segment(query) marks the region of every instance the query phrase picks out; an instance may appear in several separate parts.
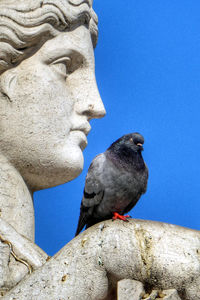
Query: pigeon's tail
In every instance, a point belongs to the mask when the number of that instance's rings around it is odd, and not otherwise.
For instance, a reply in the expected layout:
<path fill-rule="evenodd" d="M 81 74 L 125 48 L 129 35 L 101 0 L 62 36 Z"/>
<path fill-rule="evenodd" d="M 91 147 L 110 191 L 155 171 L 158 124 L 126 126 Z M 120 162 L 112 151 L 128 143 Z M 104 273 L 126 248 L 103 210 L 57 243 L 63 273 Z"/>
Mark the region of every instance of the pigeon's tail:
<path fill-rule="evenodd" d="M 110 219 L 110 218 L 101 219 L 97 219 L 90 217 L 90 219 L 87 215 L 83 216 L 80 215 L 77 229 L 75 236 L 77 236 L 81 231 L 84 227 L 86 225 L 85 229 L 86 229 L 96 224 L 97 223 L 98 223 L 105 220 Z"/>
<path fill-rule="evenodd" d="M 85 225 L 84 219 L 80 219 L 79 217 L 79 220 L 77 228 L 75 235 L 76 236 L 79 234 L 84 227 Z"/>
<path fill-rule="evenodd" d="M 80 215 L 77 228 L 75 235 L 76 236 L 78 235 L 87 223 L 88 219 L 88 215 L 87 210 L 86 212 L 83 206 L 81 206 Z"/>
<path fill-rule="evenodd" d="M 104 221 L 103 217 L 102 219 L 91 218 L 87 221 L 86 228 L 86 229 L 102 221 Z"/>

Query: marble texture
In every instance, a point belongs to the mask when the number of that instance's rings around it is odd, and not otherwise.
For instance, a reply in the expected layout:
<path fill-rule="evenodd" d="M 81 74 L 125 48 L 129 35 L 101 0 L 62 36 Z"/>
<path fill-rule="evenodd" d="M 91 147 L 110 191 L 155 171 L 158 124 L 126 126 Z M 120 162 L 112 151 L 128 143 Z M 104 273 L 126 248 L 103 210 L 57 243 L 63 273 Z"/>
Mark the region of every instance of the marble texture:
<path fill-rule="evenodd" d="M 34 269 L 42 265 L 46 260 L 47 255 L 34 244 L 34 218 L 33 195 L 34 191 L 62 184 L 76 178 L 81 172 L 83 168 L 83 151 L 87 144 L 87 135 L 91 129 L 89 121 L 94 118 L 102 118 L 106 113 L 96 85 L 93 50 L 97 40 L 97 17 L 92 8 L 92 0 L 74 0 L 30 0 L 24 1 L 0 0 L 0 141 L 0 208 L 0 241 L 1 262 L 0 267 L 0 289 L 9 289 L 21 280 L 28 272 L 28 268 L 20 260 L 16 260 L 15 252 Z"/>
<path fill-rule="evenodd" d="M 129 279 L 124 279 L 120 281 L 119 281 L 117 285 L 117 300 L 131 300 L 129 299 L 136 300 L 141 300 L 143 295 L 145 294 L 143 285 L 141 282 Z"/>
<path fill-rule="evenodd" d="M 200 300 L 200 232 L 164 223 L 136 220 L 131 220 L 127 223 L 117 221 L 113 222 L 109 221 L 98 224 L 79 235 L 50 259 L 34 242 L 34 216 L 33 195 L 34 191 L 62 184 L 76 178 L 83 169 L 83 151 L 87 144 L 87 135 L 91 128 L 89 123 L 91 119 L 104 117 L 105 110 L 97 88 L 95 76 L 94 51 L 98 36 L 97 17 L 92 8 L 92 0 L 0 0 L 0 178 L 0 298 L 8 300 L 79 299 L 85 300 L 108 299 L 111 290 L 116 289 L 117 282 L 124 279 L 130 279 L 139 282 L 140 286 L 164 290 L 175 289 L 182 300 Z"/>
<path fill-rule="evenodd" d="M 40 268 L 36 270 L 22 281 L 2 298 L 5 300 L 24 299 L 36 299 L 40 300 L 51 299 L 57 300 L 61 299 L 84 300 L 105 299 L 112 282 L 112 288 L 116 288 L 117 282 L 123 279 L 132 279 L 144 283 L 145 288 L 159 290 L 177 289 L 179 296 L 182 300 L 200 300 L 200 261 L 199 257 L 200 241 L 200 233 L 197 231 L 169 224 L 143 220 L 136 220 L 132 219 L 127 223 L 116 220 L 115 222 L 107 221 L 97 224 L 80 234 Z M 110 300 L 117 299 L 109 297 Z"/>

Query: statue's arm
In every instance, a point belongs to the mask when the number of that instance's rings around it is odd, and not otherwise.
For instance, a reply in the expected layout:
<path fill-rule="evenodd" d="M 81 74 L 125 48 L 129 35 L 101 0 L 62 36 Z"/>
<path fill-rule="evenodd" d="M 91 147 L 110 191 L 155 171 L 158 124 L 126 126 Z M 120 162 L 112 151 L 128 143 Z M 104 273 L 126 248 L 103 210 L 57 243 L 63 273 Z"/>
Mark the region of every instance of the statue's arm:
<path fill-rule="evenodd" d="M 10 289 L 23 279 L 28 272 L 29 274 L 35 269 L 43 265 L 48 257 L 46 253 L 42 250 L 35 244 L 17 232 L 11 225 L 1 218 L 0 219 L 0 294 L 4 294 L 5 291 Z"/>
<path fill-rule="evenodd" d="M 48 256 L 45 252 L 34 243 L 21 235 L 8 223 L 1 218 L 0 219 L 0 241 L 7 244 L 9 247 L 9 245 L 13 248 L 13 252 L 16 253 L 17 257 L 27 262 L 34 269 L 38 268 L 39 267 L 45 263 Z"/>
<path fill-rule="evenodd" d="M 200 261 L 199 257 L 200 241 L 200 233 L 197 231 L 162 223 L 138 220 L 131 220 L 127 223 L 120 221 L 107 221 L 96 225 L 79 235 L 68 244 L 40 268 L 36 270 L 3 297 L 4 300 L 18 299 L 23 300 L 27 299 L 42 300 L 50 299 L 54 300 L 63 299 L 68 299 L 75 300 L 79 299 L 86 300 L 104 299 L 111 285 L 116 288 L 117 281 L 127 278 L 133 279 L 149 285 L 150 287 L 168 289 L 173 288 L 177 290 L 182 299 L 193 300 L 200 300 Z"/>

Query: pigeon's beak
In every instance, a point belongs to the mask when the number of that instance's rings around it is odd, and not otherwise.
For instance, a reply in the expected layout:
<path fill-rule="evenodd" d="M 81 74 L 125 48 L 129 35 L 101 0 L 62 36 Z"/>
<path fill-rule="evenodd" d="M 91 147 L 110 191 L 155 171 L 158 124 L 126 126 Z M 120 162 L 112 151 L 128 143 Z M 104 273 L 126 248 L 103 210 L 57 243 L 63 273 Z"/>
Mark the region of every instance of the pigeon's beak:
<path fill-rule="evenodd" d="M 140 151 L 143 151 L 143 144 L 141 143 L 137 143 L 137 147 L 138 146 Z"/>

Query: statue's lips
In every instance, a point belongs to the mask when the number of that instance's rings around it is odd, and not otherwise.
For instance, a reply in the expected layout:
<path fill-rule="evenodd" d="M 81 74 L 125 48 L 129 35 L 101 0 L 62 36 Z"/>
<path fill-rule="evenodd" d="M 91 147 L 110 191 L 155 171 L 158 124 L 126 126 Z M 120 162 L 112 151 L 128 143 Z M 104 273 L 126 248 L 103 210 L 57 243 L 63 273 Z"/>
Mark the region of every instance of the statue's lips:
<path fill-rule="evenodd" d="M 72 127 L 71 131 L 80 131 L 82 132 L 87 136 L 91 129 L 91 127 L 88 121 L 84 121 L 86 122 L 80 123 L 75 126 L 72 125 Z"/>
<path fill-rule="evenodd" d="M 79 130 L 74 130 L 70 132 L 70 137 L 75 144 L 79 145 L 82 151 L 86 148 L 87 144 L 88 144 L 86 135 L 83 131 Z"/>
<path fill-rule="evenodd" d="M 74 126 L 73 126 L 70 133 L 70 137 L 72 137 L 73 142 L 79 145 L 82 151 L 85 149 L 88 143 L 86 135 L 87 136 L 91 129 L 91 127 L 88 121 L 84 121 Z"/>

